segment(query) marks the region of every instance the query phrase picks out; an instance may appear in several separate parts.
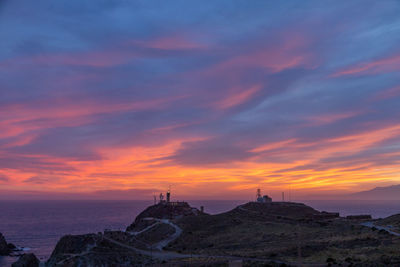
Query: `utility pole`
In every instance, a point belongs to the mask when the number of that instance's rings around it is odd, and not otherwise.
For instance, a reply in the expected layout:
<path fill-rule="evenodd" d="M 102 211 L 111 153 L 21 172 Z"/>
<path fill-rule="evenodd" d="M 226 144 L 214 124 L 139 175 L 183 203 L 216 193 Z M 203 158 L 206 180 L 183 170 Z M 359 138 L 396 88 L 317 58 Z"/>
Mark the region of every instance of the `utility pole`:
<path fill-rule="evenodd" d="M 194 240 L 193 236 L 193 232 L 189 232 L 191 242 L 190 247 L 190 261 L 189 266 L 192 266 L 192 262 L 193 250 L 193 240 L 194 242 L 193 238 Z"/>
<path fill-rule="evenodd" d="M 300 267 L 302 266 L 302 262 L 301 249 L 301 231 L 300 226 L 301 225 L 297 224 L 297 244 L 298 260 L 298 264 L 296 264 Z"/>
<path fill-rule="evenodd" d="M 151 266 L 153 266 L 153 244 L 150 245 L 151 259 Z"/>

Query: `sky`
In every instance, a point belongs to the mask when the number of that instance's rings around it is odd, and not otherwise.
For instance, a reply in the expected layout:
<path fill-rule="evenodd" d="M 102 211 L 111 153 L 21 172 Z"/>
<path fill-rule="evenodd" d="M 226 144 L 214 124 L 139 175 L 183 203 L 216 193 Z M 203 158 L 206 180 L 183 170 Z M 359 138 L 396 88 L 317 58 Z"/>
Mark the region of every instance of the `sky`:
<path fill-rule="evenodd" d="M 136 199 L 146 199 L 170 187 L 176 198 L 192 198 L 235 199 L 254 196 L 256 188 L 260 187 L 264 193 L 290 192 L 294 195 L 353 192 L 400 183 L 400 9 L 400 1 L 351 1 L 187 1 L 35 0 L 2 0 L 0 4 L 0 191 L 12 194 L 88 194 L 106 192 L 108 196 L 124 195 Z"/>

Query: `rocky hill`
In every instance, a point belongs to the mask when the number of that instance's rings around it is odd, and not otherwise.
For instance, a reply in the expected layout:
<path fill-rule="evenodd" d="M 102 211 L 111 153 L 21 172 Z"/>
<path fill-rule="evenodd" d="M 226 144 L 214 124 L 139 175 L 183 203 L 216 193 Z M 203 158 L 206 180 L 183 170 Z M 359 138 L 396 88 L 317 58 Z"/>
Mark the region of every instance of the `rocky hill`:
<path fill-rule="evenodd" d="M 302 264 L 323 266 L 329 264 L 336 264 L 346 266 L 372 266 L 400 264 L 400 256 L 395 252 L 400 250 L 400 238 L 386 231 L 370 227 L 374 222 L 364 226 L 359 221 L 342 218 L 337 214 L 321 212 L 300 203 L 281 202 L 263 203 L 250 202 L 225 213 L 210 215 L 203 213 L 187 204 L 159 204 L 151 206 L 138 215 L 133 223 L 124 231 L 107 231 L 103 233 L 63 237 L 58 243 L 46 266 L 140 266 L 154 264 L 158 266 L 187 266 L 226 266 L 229 261 L 239 260 L 244 262 L 244 266 L 280 266 L 284 263 L 288 266 Z"/>
<path fill-rule="evenodd" d="M 70 235 L 62 237 L 56 246 L 50 258 L 45 265 L 50 266 L 141 266 L 153 263 L 161 263 L 160 259 L 169 258 L 174 258 L 174 255 L 160 252 L 169 242 L 174 240 L 180 234 L 180 230 L 173 222 L 187 216 L 195 217 L 206 214 L 191 206 L 187 203 L 183 202 L 174 202 L 172 203 L 160 203 L 149 207 L 139 214 L 131 225 L 127 227 L 126 232 L 116 231 L 107 231 L 103 233 L 80 235 Z M 160 251 L 156 254 L 151 251 Z M 153 254 L 159 256 L 153 258 Z"/>
<path fill-rule="evenodd" d="M 205 214 L 201 212 L 196 208 L 191 207 L 187 202 L 175 202 L 172 204 L 160 203 L 150 206 L 138 215 L 135 220 L 131 225 L 127 227 L 127 231 L 139 231 L 152 224 L 155 221 L 145 220 L 148 218 L 167 219 L 171 219 L 171 220 L 179 218 L 186 216 L 195 216 Z"/>

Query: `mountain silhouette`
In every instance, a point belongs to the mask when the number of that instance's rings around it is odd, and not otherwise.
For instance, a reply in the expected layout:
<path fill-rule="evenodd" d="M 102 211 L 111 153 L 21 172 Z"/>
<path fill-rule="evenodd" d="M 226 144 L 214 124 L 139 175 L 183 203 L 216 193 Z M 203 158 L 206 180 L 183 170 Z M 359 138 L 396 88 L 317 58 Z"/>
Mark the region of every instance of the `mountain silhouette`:
<path fill-rule="evenodd" d="M 384 187 L 377 187 L 371 190 L 363 191 L 351 194 L 348 196 L 354 199 L 358 199 L 379 200 L 400 200 L 400 184 L 396 185 L 395 185 Z"/>

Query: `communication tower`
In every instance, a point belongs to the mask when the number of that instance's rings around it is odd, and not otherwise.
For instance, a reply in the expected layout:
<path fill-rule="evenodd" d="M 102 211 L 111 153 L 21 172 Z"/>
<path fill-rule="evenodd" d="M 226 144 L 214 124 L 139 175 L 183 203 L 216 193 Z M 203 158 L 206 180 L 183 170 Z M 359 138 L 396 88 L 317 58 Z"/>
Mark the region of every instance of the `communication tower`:
<path fill-rule="evenodd" d="M 170 201 L 170 190 L 169 188 L 166 194 L 166 200 L 168 204 Z"/>

